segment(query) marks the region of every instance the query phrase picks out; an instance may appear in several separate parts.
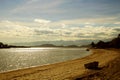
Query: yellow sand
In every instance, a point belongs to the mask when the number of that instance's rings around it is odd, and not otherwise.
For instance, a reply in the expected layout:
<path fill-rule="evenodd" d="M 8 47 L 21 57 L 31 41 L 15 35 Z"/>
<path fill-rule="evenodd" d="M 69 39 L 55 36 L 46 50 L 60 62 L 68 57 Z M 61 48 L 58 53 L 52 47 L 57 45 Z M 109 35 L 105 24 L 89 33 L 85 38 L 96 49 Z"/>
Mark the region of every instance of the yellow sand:
<path fill-rule="evenodd" d="M 88 70 L 84 68 L 84 64 L 90 62 L 94 61 L 98 61 L 100 62 L 100 66 L 104 66 L 106 64 L 110 61 L 117 57 L 118 53 L 114 50 L 109 50 L 99 49 L 96 49 L 92 50 L 93 52 L 94 53 L 86 57 L 80 59 L 72 60 L 64 62 L 48 65 L 35 67 L 24 69 L 18 70 L 2 73 L 0 73 L 0 80 L 70 80 L 76 77 L 81 75 L 87 71 Z"/>

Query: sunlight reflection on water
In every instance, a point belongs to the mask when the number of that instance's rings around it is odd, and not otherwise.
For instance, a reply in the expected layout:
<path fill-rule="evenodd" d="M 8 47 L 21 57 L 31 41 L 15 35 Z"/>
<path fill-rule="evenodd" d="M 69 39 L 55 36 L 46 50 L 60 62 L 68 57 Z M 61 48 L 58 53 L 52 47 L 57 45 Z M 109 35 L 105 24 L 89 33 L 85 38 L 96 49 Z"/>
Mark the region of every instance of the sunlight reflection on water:
<path fill-rule="evenodd" d="M 41 51 L 45 51 L 53 49 L 58 49 L 56 48 L 46 48 L 48 47 L 44 48 L 40 47 L 42 48 L 17 48 L 19 49 L 11 48 L 11 50 L 9 51 L 14 52 L 34 52 Z M 15 49 L 15 50 L 14 51 L 14 49 Z"/>
<path fill-rule="evenodd" d="M 60 62 L 68 60 L 70 60 L 86 56 L 90 54 L 90 53 L 88 50 L 87 52 L 85 48 L 12 48 L 10 49 L 0 49 L 0 72 L 5 71 L 16 69 L 28 67 L 33 66 L 44 65 L 53 63 Z"/>

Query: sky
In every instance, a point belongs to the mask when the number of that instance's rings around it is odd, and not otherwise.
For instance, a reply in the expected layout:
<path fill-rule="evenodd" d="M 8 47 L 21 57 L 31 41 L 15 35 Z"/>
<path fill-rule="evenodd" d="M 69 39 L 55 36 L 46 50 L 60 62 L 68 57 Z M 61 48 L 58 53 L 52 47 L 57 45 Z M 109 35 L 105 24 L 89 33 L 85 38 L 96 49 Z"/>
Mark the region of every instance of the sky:
<path fill-rule="evenodd" d="M 0 0 L 0 42 L 11 43 L 33 42 L 42 41 L 73 41 L 74 43 L 77 41 L 87 41 L 93 41 L 110 39 L 116 37 L 120 32 L 120 0 Z M 78 44 L 79 45 L 82 43 Z"/>

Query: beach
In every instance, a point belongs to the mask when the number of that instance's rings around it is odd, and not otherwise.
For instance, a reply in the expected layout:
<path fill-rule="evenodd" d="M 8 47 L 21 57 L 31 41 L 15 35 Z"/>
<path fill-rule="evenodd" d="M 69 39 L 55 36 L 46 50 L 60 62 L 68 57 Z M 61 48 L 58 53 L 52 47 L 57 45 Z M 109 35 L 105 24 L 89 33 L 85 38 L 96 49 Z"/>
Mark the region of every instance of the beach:
<path fill-rule="evenodd" d="M 107 65 L 105 65 L 98 70 L 90 70 L 86 73 L 76 78 L 75 80 L 120 80 L 120 50 L 115 50 L 117 53 L 117 57 L 107 63 L 105 64 Z"/>
<path fill-rule="evenodd" d="M 99 67 L 106 69 L 103 67 L 105 67 L 117 58 L 118 58 L 119 54 L 119 50 L 115 49 L 92 49 L 92 54 L 83 58 L 72 60 L 67 61 L 59 63 L 52 64 L 48 65 L 33 67 L 29 68 L 16 70 L 2 73 L 0 73 L 0 80 L 73 80 L 78 79 L 89 80 L 84 78 L 89 77 L 89 75 L 94 74 L 97 72 L 99 72 L 99 70 L 89 70 L 84 68 L 84 64 L 95 61 L 98 61 L 99 63 Z M 101 80 L 100 78 L 99 80 Z"/>

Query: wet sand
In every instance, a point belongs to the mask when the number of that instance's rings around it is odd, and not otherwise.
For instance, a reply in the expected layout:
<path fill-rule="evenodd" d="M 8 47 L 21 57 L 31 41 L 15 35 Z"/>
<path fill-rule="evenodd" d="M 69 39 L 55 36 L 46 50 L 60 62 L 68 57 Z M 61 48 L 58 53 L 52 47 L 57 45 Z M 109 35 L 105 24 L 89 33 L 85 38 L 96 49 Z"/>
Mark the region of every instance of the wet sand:
<path fill-rule="evenodd" d="M 72 60 L 64 62 L 54 64 L 42 66 L 35 67 L 24 69 L 23 69 L 12 71 L 1 73 L 0 74 L 0 80 L 73 80 L 77 78 L 78 77 L 84 76 L 82 75 L 86 73 L 90 71 L 84 68 L 84 64 L 90 62 L 95 61 L 99 61 L 100 67 L 104 67 L 105 66 L 110 62 L 114 60 L 114 59 L 118 57 L 119 52 L 115 50 L 110 49 L 106 50 L 102 49 L 95 49 L 91 51 L 94 53 L 90 55 L 83 58 L 78 59 L 74 60 Z"/>

